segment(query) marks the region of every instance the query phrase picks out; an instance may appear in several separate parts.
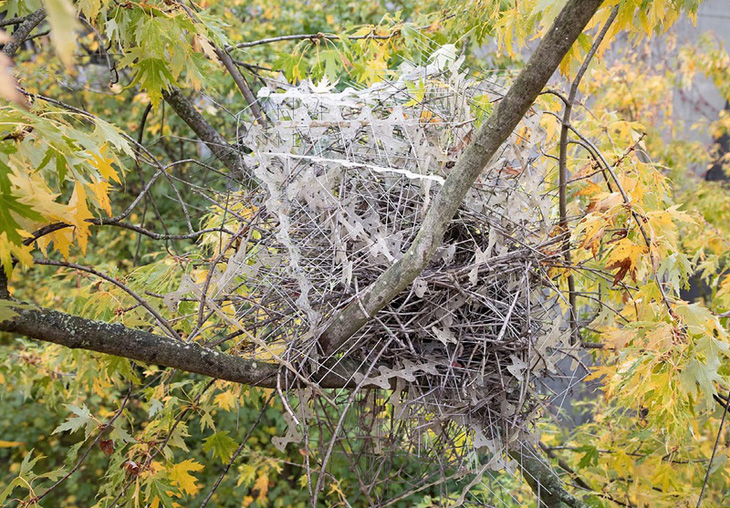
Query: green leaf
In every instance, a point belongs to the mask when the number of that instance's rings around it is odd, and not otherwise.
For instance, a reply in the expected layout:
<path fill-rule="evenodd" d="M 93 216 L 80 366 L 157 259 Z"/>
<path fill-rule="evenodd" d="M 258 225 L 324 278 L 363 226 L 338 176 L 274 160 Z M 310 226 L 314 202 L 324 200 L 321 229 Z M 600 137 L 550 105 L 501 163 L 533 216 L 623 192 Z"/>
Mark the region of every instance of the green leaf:
<path fill-rule="evenodd" d="M 148 502 L 147 506 L 152 505 L 156 497 L 159 501 L 159 504 L 164 507 L 171 507 L 174 503 L 169 493 L 176 494 L 180 491 L 170 483 L 165 482 L 161 480 L 156 476 L 152 476 L 147 483 L 146 487 L 145 497 Z"/>
<path fill-rule="evenodd" d="M 238 445 L 235 440 L 234 440 L 228 436 L 228 431 L 222 431 L 213 434 L 204 440 L 203 450 L 207 452 L 213 450 L 213 455 L 219 457 L 224 464 L 229 460 L 235 450 L 237 449 Z"/>
<path fill-rule="evenodd" d="M 34 305 L 21 303 L 9 300 L 0 300 L 0 323 L 7 320 L 11 319 L 19 314 L 18 313 L 17 310 L 32 310 Z"/>
<path fill-rule="evenodd" d="M 86 437 L 88 437 L 91 432 L 97 425 L 97 423 L 90 411 L 83 405 L 80 407 L 69 404 L 65 405 L 75 416 L 70 417 L 67 421 L 57 427 L 52 434 L 54 434 L 66 431 L 73 433 L 83 427 L 86 427 Z"/>
<path fill-rule="evenodd" d="M 156 58 L 149 58 L 140 61 L 135 65 L 138 70 L 137 74 L 130 86 L 134 85 L 139 83 L 146 91 L 154 108 L 158 108 L 162 99 L 162 92 L 177 84 L 175 79 L 168 68 L 166 61 Z M 128 62 L 129 55 L 123 61 Z"/>
<path fill-rule="evenodd" d="M 578 464 L 578 468 L 584 468 L 598 464 L 599 452 L 595 446 L 586 445 L 579 448 L 579 450 L 584 452 L 584 454 L 581 458 Z"/>
<path fill-rule="evenodd" d="M 32 448 L 25 456 L 21 464 L 21 465 L 18 477 L 23 478 L 28 476 L 31 472 L 36 463 L 46 457 L 43 455 L 38 455 L 33 459 L 33 454 L 34 450 Z"/>
<path fill-rule="evenodd" d="M 16 487 L 26 483 L 19 477 L 17 477 L 6 486 L 4 490 L 0 494 L 0 504 L 4 505 L 5 501 Z"/>
<path fill-rule="evenodd" d="M 94 134 L 105 140 L 109 141 L 116 149 L 121 151 L 130 157 L 134 157 L 134 153 L 128 141 L 122 136 L 121 131 L 111 124 L 96 117 L 94 120 L 96 127 L 95 133 Z"/>

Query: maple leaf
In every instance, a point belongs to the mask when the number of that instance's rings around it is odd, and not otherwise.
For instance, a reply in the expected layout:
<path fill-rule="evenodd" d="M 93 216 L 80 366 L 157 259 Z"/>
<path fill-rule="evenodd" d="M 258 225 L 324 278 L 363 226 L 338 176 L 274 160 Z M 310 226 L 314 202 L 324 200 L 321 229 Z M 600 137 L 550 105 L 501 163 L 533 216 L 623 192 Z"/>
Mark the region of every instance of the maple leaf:
<path fill-rule="evenodd" d="M 108 181 L 114 180 L 118 183 L 122 183 L 117 172 L 111 165 L 116 161 L 112 158 L 107 158 L 101 153 L 100 154 L 92 153 L 89 163 L 98 170 L 101 175 Z M 99 152 L 103 152 L 106 145 L 105 144 Z"/>
<path fill-rule="evenodd" d="M 188 459 L 180 463 L 170 466 L 167 470 L 169 477 L 173 484 L 177 486 L 181 491 L 194 496 L 200 489 L 196 482 L 197 478 L 189 473 L 192 471 L 195 472 L 204 470 L 204 466 L 192 459 Z"/>
<path fill-rule="evenodd" d="M 55 249 L 66 259 L 68 259 L 70 252 L 70 247 L 73 242 L 73 230 L 66 228 L 54 232 L 42 238 L 37 241 L 40 249 L 45 252 L 48 244 L 52 242 Z"/>
<path fill-rule="evenodd" d="M 6 274 L 11 274 L 13 263 L 13 255 L 25 266 L 33 266 L 33 257 L 31 253 L 32 247 L 19 244 L 9 241 L 8 237 L 5 231 L 1 231 L 0 234 L 0 263 Z"/>
<path fill-rule="evenodd" d="M 147 58 L 140 61 L 134 65 L 139 69 L 137 75 L 130 86 L 132 86 L 138 83 L 146 90 L 150 100 L 155 110 L 159 107 L 162 99 L 162 91 L 178 84 L 168 67 L 168 62 L 158 58 Z M 123 60 L 123 62 L 135 61 L 135 52 L 131 51 Z"/>
<path fill-rule="evenodd" d="M 628 272 L 636 282 L 636 270 L 639 256 L 647 252 L 646 246 L 637 245 L 625 237 L 619 241 L 609 254 L 606 267 L 608 269 L 612 269 L 619 268 L 613 280 L 614 286 L 625 277 Z"/>
<path fill-rule="evenodd" d="M 8 240 L 16 244 L 20 244 L 22 239 L 20 233 L 23 229 L 16 221 L 13 214 L 35 221 L 42 221 L 43 217 L 29 205 L 21 203 L 18 198 L 7 193 L 0 189 L 0 224 L 2 228 L 0 231 L 7 235 Z"/>
<path fill-rule="evenodd" d="M 253 489 L 257 490 L 259 491 L 258 498 L 260 500 L 264 500 L 268 491 L 269 483 L 269 479 L 267 474 L 261 473 L 257 478 L 254 484 Z"/>
<path fill-rule="evenodd" d="M 237 398 L 235 394 L 230 390 L 226 390 L 216 395 L 214 399 L 214 403 L 219 407 L 224 410 L 228 411 L 235 407 Z"/>
<path fill-rule="evenodd" d="M 238 446 L 235 440 L 228 436 L 228 431 L 222 431 L 213 434 L 204 440 L 203 448 L 205 452 L 213 451 L 213 455 L 219 457 L 224 465 L 229 459 Z"/>
<path fill-rule="evenodd" d="M 594 258 L 596 258 L 602 241 L 603 235 L 608 224 L 603 217 L 591 218 L 587 217 L 583 226 L 585 229 L 585 236 L 581 246 L 582 248 L 591 250 Z"/>
<path fill-rule="evenodd" d="M 76 182 L 73 194 L 69 202 L 69 207 L 71 211 L 71 215 L 68 222 L 75 226 L 75 235 L 82 252 L 85 254 L 90 233 L 88 219 L 94 218 L 88 207 L 86 197 L 86 191 L 81 183 Z"/>
<path fill-rule="evenodd" d="M 98 207 L 111 216 L 112 212 L 109 195 L 110 183 L 100 180 L 86 185 L 93 193 Z"/>
<path fill-rule="evenodd" d="M 89 410 L 83 405 L 80 407 L 70 404 L 64 405 L 76 416 L 71 416 L 68 420 L 57 427 L 52 433 L 53 434 L 69 431 L 73 433 L 84 427 L 87 427 L 85 433 L 87 438 L 93 430 L 93 429 L 97 427 L 97 422 Z"/>

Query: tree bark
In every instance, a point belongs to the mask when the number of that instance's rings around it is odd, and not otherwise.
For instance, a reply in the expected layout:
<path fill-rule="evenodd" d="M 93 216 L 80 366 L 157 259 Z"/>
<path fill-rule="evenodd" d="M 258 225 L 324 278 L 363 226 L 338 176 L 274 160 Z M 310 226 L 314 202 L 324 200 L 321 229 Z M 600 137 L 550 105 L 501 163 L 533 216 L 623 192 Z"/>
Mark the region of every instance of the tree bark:
<path fill-rule="evenodd" d="M 4 54 L 10 57 L 14 56 L 14 55 L 22 44 L 26 41 L 29 36 L 31 31 L 45 19 L 46 15 L 45 9 L 41 8 L 25 17 L 23 21 L 13 34 L 12 40 L 5 45 L 2 50 Z"/>
<path fill-rule="evenodd" d="M 204 347 L 194 342 L 184 342 L 121 325 L 92 320 L 22 303 L 15 307 L 11 301 L 10 308 L 19 315 L 0 323 L 0 331 L 14 333 L 38 340 L 50 342 L 74 349 L 83 349 L 136 360 L 149 364 L 170 367 L 219 379 L 256 386 L 270 388 L 277 388 L 277 376 L 280 370 L 280 365 L 230 355 Z M 353 373 L 340 370 L 320 369 L 327 374 L 320 378 L 312 380 L 324 388 L 339 388 L 347 386 Z M 282 375 L 287 376 L 288 372 L 282 371 Z"/>
<path fill-rule="evenodd" d="M 525 479 L 539 500 L 539 508 L 563 508 L 567 506 L 571 508 L 587 508 L 587 505 L 566 490 L 562 481 L 539 451 L 532 446 L 525 443 L 521 443 L 510 452 L 510 456 L 517 461 L 521 468 Z"/>
<path fill-rule="evenodd" d="M 334 317 L 318 339 L 323 354 L 329 355 L 335 352 L 375 314 L 391 301 L 394 297 L 412 283 L 432 259 L 437 248 L 441 245 L 446 229 L 474 182 L 526 113 L 575 41 L 601 4 L 603 0 L 570 0 L 559 15 L 487 122 L 476 133 L 473 141 L 462 153 L 428 211 L 415 240 L 399 260 L 392 265 L 368 288 Z"/>
<path fill-rule="evenodd" d="M 180 89 L 174 88 L 163 91 L 163 97 L 178 115 L 208 147 L 216 158 L 224 164 L 231 172 L 233 177 L 245 181 L 250 180 L 250 174 L 237 150 L 227 142 L 223 136 L 207 121 Z"/>

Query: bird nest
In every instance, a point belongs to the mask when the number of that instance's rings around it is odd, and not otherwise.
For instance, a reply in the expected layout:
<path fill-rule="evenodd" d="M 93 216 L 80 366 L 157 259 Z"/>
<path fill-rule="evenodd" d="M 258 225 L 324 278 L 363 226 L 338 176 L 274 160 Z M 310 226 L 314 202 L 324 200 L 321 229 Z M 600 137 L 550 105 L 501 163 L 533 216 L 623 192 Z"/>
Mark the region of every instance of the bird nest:
<path fill-rule="evenodd" d="M 403 66 L 397 77 L 365 88 L 339 90 L 328 84 L 273 82 L 259 94 L 270 122 L 248 126 L 240 141 L 253 150 L 243 158 L 260 185 L 239 197 L 237 220 L 246 237 L 216 284 L 237 303 L 236 319 L 258 339 L 239 344 L 240 353 L 273 357 L 305 374 L 322 369 L 353 372 L 349 389 L 326 393 L 329 404 L 318 402 L 318 388 L 289 377 L 300 389 L 280 386 L 287 410 L 288 432 L 275 441 L 281 448 L 309 434 L 308 447 L 322 447 L 317 457 L 326 464 L 333 450 L 391 458 L 395 450 L 421 454 L 424 464 L 465 467 L 467 457 L 503 467 L 503 444 L 534 417 L 540 400 L 534 384 L 556 362 L 556 352 L 566 339 L 563 313 L 545 272 L 556 244 L 553 200 L 546 187 L 539 112 L 533 109 L 485 169 L 450 223 L 440 250 L 414 283 L 376 315 L 333 356 L 322 358 L 316 340 L 330 318 L 372 283 L 412 244 L 426 211 L 474 131 L 504 91 L 499 79 L 475 78 L 462 70 L 462 62 L 446 49 L 438 51 L 427 67 Z"/>

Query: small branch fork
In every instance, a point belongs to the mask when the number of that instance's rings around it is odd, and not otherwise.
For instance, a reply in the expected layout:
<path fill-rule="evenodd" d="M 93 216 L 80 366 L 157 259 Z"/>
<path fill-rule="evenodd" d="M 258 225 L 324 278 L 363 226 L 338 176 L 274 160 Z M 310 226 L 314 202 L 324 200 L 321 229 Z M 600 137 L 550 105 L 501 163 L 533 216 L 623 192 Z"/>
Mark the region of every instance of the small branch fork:
<path fill-rule="evenodd" d="M 364 292 L 335 316 L 319 337 L 319 345 L 323 355 L 332 355 L 374 315 L 410 284 L 426 267 L 441 244 L 447 227 L 474 182 L 502 144 L 509 136 L 540 93 L 564 56 L 603 2 L 599 0 L 570 0 L 560 13 L 509 90 L 499 103 L 493 114 L 473 136 L 473 140 L 462 153 L 428 211 L 413 243 L 398 261 L 393 264 Z"/>
<path fill-rule="evenodd" d="M 14 18 L 9 21 L 8 25 L 23 20 L 13 34 L 12 40 L 5 45 L 2 51 L 7 56 L 12 57 L 24 42 L 29 38 L 32 31 L 35 28 L 45 19 L 46 15 L 45 10 L 41 8 L 34 12 L 23 18 Z"/>
<path fill-rule="evenodd" d="M 567 128 L 578 137 L 581 145 L 585 147 L 603 167 L 608 173 L 615 184 L 627 208 L 638 227 L 650 255 L 653 259 L 651 239 L 644 226 L 644 219 L 633 209 L 630 196 L 626 192 L 616 174 L 612 166 L 596 146 L 576 129 L 569 124 Z M 671 319 L 676 321 L 677 317 L 672 307 L 664 287 L 659 278 L 654 262 L 651 262 L 652 273 L 661 294 L 662 302 L 666 308 Z"/>

